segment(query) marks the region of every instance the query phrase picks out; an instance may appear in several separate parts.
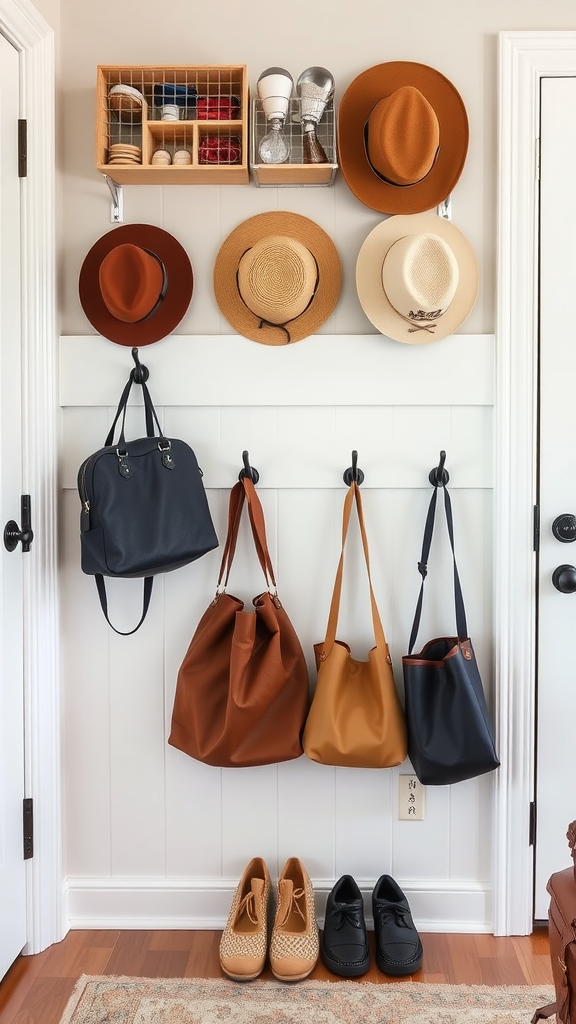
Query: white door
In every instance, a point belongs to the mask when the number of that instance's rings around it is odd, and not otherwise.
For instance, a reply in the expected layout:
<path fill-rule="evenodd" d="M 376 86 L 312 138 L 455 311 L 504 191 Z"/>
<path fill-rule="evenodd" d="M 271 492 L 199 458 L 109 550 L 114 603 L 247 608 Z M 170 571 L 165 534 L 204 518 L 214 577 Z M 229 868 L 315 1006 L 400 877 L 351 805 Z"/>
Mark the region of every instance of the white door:
<path fill-rule="evenodd" d="M 10 553 L 2 540 L 0 547 L 0 979 L 26 943 L 26 884 L 23 848 L 24 750 L 23 653 L 23 559 L 32 555 L 23 555 L 20 544 Z M 21 479 L 20 252 L 20 185 L 18 173 L 19 54 L 12 45 L 0 34 L 0 514 L 0 531 L 12 519 L 20 525 Z"/>
<path fill-rule="evenodd" d="M 572 865 L 566 838 L 567 825 L 576 818 L 576 538 L 576 78 L 546 78 L 542 80 L 541 106 L 540 192 L 540 396 L 539 465 L 540 542 L 538 592 L 537 717 L 535 891 L 534 919 L 546 919 L 550 899 L 545 886 L 552 873 Z"/>

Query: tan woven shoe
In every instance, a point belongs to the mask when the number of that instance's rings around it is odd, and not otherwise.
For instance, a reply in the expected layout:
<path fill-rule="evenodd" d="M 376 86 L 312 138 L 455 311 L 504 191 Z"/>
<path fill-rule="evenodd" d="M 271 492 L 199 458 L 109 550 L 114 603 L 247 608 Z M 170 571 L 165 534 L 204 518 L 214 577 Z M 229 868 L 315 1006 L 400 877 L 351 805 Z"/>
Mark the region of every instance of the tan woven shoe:
<path fill-rule="evenodd" d="M 305 978 L 313 969 L 318 959 L 319 951 L 319 939 L 315 913 L 314 893 L 311 881 L 302 863 L 298 858 L 292 857 L 286 863 L 278 882 L 277 906 L 270 944 L 270 963 L 273 974 L 280 981 L 296 981 Z"/>
<path fill-rule="evenodd" d="M 255 979 L 261 972 L 265 964 L 267 947 L 267 915 L 270 892 L 270 876 L 263 858 L 255 857 L 248 864 L 236 889 L 231 906 L 227 923 L 221 938 L 219 951 L 221 968 L 227 976 L 236 981 L 247 981 Z"/>

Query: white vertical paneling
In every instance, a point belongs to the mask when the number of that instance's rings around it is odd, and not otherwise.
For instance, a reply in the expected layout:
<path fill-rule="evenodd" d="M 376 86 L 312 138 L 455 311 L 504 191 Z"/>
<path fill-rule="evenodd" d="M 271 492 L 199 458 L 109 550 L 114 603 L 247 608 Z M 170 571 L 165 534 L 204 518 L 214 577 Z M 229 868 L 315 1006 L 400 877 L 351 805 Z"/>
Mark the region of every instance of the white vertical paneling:
<path fill-rule="evenodd" d="M 177 328 L 179 333 L 193 333 L 198 331 L 198 325 L 202 324 L 208 334 L 219 333 L 219 314 L 213 295 L 212 272 L 219 246 L 218 236 L 213 227 L 219 223 L 220 195 L 221 189 L 217 186 L 202 186 L 202 202 L 195 204 L 193 217 L 189 227 L 189 239 L 185 247 L 193 268 L 194 282 L 192 298 L 186 314 Z M 163 214 L 162 227 L 178 239 L 182 238 L 182 216 L 187 207 L 190 186 L 182 185 L 161 188 Z M 190 383 L 194 387 L 196 374 L 194 374 Z M 202 372 L 200 363 L 197 369 L 198 375 Z"/>
<path fill-rule="evenodd" d="M 109 640 L 110 652 L 109 682 L 110 688 L 110 797 L 112 873 L 120 875 L 138 874 L 162 876 L 165 872 L 165 830 L 164 775 L 165 739 L 163 690 L 164 680 L 164 579 L 162 575 L 155 578 L 150 606 L 144 626 L 135 635 L 123 637 L 112 632 Z M 142 580 L 111 580 L 109 590 L 115 592 L 109 612 L 112 621 L 122 629 L 132 628 L 138 620 L 142 603 Z"/>
<path fill-rule="evenodd" d="M 249 860 L 255 856 L 263 856 L 271 868 L 274 862 L 277 846 L 278 796 L 278 765 L 268 765 L 250 768 L 232 769 L 222 768 L 222 871 L 225 876 L 238 878 Z"/>
<path fill-rule="evenodd" d="M 485 776 L 465 781 L 450 788 L 450 830 L 449 834 L 450 848 L 449 856 L 450 878 L 454 879 L 469 880 L 476 879 L 490 881 L 491 875 L 492 829 L 486 826 L 490 819 L 495 775 L 491 774 Z"/>
<path fill-rule="evenodd" d="M 65 787 L 66 872 L 70 875 L 95 874 L 106 875 L 110 873 L 110 728 L 108 627 L 101 613 L 93 577 L 82 574 L 80 570 L 80 547 L 79 528 L 80 504 L 76 492 L 65 491 L 60 502 L 60 567 L 62 646 L 62 668 L 64 687 L 63 760 L 63 776 Z"/>
<path fill-rule="evenodd" d="M 425 793 L 425 819 L 421 821 L 395 821 L 392 832 L 392 855 L 390 872 L 394 877 L 427 882 L 432 878 L 440 880 L 450 878 L 450 787 L 435 787 L 427 786 Z M 412 773 L 411 764 L 407 761 L 402 770 L 408 774 Z"/>
<path fill-rule="evenodd" d="M 281 872 L 287 857 L 297 856 L 302 859 L 312 877 L 333 877 L 335 866 L 335 768 L 310 762 L 304 754 L 302 757 L 278 766 L 278 808 L 277 825 L 278 847 L 278 868 Z"/>
<path fill-rule="evenodd" d="M 336 770 L 335 835 L 335 877 L 348 873 L 359 879 L 377 879 L 379 875 L 390 871 L 392 847 L 392 836 L 393 788 L 396 771 L 390 770 L 350 769 L 340 768 Z"/>
<path fill-rule="evenodd" d="M 267 393 L 254 389 L 253 369 L 244 379 L 239 361 L 234 401 L 206 402 L 203 362 L 209 340 L 190 337 L 181 353 L 185 367 L 199 365 L 182 388 L 182 372 L 158 382 L 152 349 L 139 355 L 151 367 L 151 391 L 165 433 L 188 441 L 199 461 L 220 547 L 191 565 L 156 579 L 147 622 L 134 637 L 116 637 L 104 623 L 92 579 L 80 574 L 76 477 L 79 461 L 102 445 L 116 407 L 100 403 L 90 381 L 83 381 L 84 398 L 64 408 L 61 477 L 63 489 L 63 626 L 66 638 L 68 856 L 79 922 L 92 922 L 99 877 L 112 877 L 104 913 L 110 925 L 129 912 L 131 923 L 149 921 L 151 889 L 166 886 L 162 919 L 200 926 L 210 905 L 219 921 L 224 890 L 230 892 L 251 856 L 262 855 L 276 878 L 289 856 L 300 856 L 318 885 L 318 916 L 327 891 L 340 874 L 353 873 L 367 893 L 380 873 L 391 872 L 408 885 L 428 927 L 433 928 L 448 891 L 447 920 L 485 928 L 479 908 L 489 886 L 490 780 L 476 780 L 450 788 L 429 788 L 424 822 L 397 821 L 398 774 L 411 771 L 410 763 L 388 770 L 347 769 L 318 765 L 306 759 L 249 769 L 221 769 L 203 765 L 167 744 L 178 670 L 196 626 L 214 593 L 227 527 L 229 493 L 239 476 L 244 448 L 260 474 L 258 488 L 281 599 L 301 641 L 309 669 L 311 692 L 317 680 L 312 646 L 324 637 L 341 543 L 342 515 L 347 486 L 342 477 L 357 449 L 374 590 L 392 656 L 397 688 L 403 699 L 402 667 L 420 583 L 417 567 L 431 488 L 427 477 L 445 447 L 454 509 L 457 551 L 473 640 L 490 689 L 492 514 L 492 461 L 485 448 L 493 426 L 489 388 L 480 402 L 449 404 L 450 385 L 443 404 L 435 390 L 430 406 L 412 401 L 405 381 L 396 403 L 372 404 L 329 402 L 324 392 L 318 405 L 283 401 L 285 378 L 277 351 L 262 351 Z M 374 641 L 368 586 L 356 514 L 351 515 L 338 634 L 363 660 Z M 444 519 L 440 514 L 431 557 L 419 643 L 454 628 L 451 558 Z M 249 608 L 265 584 L 244 513 L 228 590 Z M 141 581 L 110 580 L 110 614 L 121 629 L 138 620 Z M 101 641 L 78 690 L 74 690 L 74 665 L 96 631 Z M 126 437 L 144 432 L 142 409 L 137 395 L 127 414 Z M 115 399 L 131 368 L 127 353 L 114 362 Z M 191 884 L 195 894 L 174 919 L 174 890 Z M 291 208 L 308 209 L 309 193 L 292 201 Z M 71 380 L 66 357 L 61 368 L 66 394 Z M 132 889 L 144 878 L 142 899 Z"/>

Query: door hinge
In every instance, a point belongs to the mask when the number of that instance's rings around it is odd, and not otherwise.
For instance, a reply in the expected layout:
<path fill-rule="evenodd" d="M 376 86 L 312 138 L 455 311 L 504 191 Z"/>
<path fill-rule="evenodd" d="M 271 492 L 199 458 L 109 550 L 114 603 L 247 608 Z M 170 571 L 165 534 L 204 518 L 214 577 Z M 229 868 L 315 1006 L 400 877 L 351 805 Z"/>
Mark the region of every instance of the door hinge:
<path fill-rule="evenodd" d="M 529 813 L 529 846 L 534 846 L 536 839 L 536 808 L 535 803 L 533 800 L 530 804 Z"/>
<path fill-rule="evenodd" d="M 540 510 L 539 505 L 535 505 L 533 511 L 533 548 L 534 552 L 539 552 L 540 542 Z"/>
<path fill-rule="evenodd" d="M 536 181 L 540 181 L 540 166 L 541 146 L 541 142 L 539 137 L 535 141 L 535 175 Z"/>
<path fill-rule="evenodd" d="M 18 119 L 18 176 L 22 178 L 27 176 L 27 119 Z"/>
<path fill-rule="evenodd" d="M 23 859 L 25 860 L 33 858 L 33 802 L 32 798 L 24 798 L 23 803 Z"/>

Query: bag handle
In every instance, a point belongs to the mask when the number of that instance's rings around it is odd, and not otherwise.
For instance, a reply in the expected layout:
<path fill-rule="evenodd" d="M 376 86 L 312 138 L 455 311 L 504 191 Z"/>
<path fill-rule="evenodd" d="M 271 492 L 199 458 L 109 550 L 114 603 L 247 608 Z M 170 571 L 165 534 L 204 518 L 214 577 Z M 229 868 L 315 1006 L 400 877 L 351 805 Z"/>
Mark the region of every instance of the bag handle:
<path fill-rule="evenodd" d="M 268 589 L 273 589 L 276 593 L 276 581 L 267 543 L 263 510 L 253 483 L 248 477 L 243 477 L 231 490 L 229 506 L 228 530 L 218 578 L 217 591 L 226 589 L 236 548 L 241 515 L 246 500 L 252 532 L 257 555 L 265 577 Z"/>
<path fill-rule="evenodd" d="M 123 390 L 113 422 L 105 441 L 104 447 L 112 446 L 115 429 L 118 421 L 121 416 L 121 429 L 117 444 L 121 447 L 125 445 L 125 422 L 128 400 L 133 383 L 141 385 L 143 395 L 147 437 L 164 436 L 159 423 L 158 417 L 145 381 L 137 378 L 133 369 L 128 381 Z M 156 425 L 157 431 L 153 429 Z"/>
<path fill-rule="evenodd" d="M 95 580 L 102 610 L 105 617 L 111 628 L 118 634 L 124 636 L 129 636 L 136 632 L 142 624 L 147 614 L 150 602 L 154 577 L 145 577 L 143 583 L 143 602 L 142 613 L 139 621 L 133 629 L 127 632 L 123 632 L 117 629 L 111 622 L 108 616 L 107 597 L 104 577 L 100 574 L 95 574 Z"/>
<path fill-rule="evenodd" d="M 352 505 L 356 505 L 369 584 L 373 626 L 377 649 L 384 651 L 388 656 L 388 649 L 382 624 L 378 610 L 373 590 L 370 569 L 368 544 L 364 521 L 362 501 L 357 481 L 352 481 L 345 499 L 343 513 L 342 540 L 342 550 L 336 574 L 327 627 L 325 640 L 320 656 L 321 661 L 326 660 L 334 644 L 336 637 L 343 578 L 344 556 L 344 549 L 350 520 Z"/>
<path fill-rule="evenodd" d="M 463 641 L 468 635 L 466 617 L 462 591 L 455 556 L 452 509 L 451 502 L 446 484 L 436 484 L 430 502 L 425 525 L 421 556 L 418 567 L 422 580 L 409 642 L 409 656 L 412 652 L 419 630 L 423 601 L 424 583 L 427 573 L 427 564 L 432 540 L 438 491 L 441 486 L 444 492 L 444 506 L 448 531 L 452 552 L 456 623 L 458 639 Z"/>

